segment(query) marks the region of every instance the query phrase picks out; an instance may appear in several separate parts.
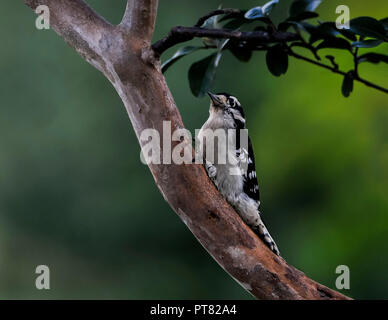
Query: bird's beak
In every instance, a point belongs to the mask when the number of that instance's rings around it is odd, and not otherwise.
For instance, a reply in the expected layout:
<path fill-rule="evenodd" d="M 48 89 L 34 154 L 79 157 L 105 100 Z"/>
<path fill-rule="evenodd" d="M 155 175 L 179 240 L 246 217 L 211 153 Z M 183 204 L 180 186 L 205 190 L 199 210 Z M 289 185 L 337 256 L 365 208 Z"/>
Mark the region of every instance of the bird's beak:
<path fill-rule="evenodd" d="M 207 92 L 209 96 L 213 103 L 213 104 L 217 105 L 221 103 L 221 102 L 218 96 L 210 92 Z"/>

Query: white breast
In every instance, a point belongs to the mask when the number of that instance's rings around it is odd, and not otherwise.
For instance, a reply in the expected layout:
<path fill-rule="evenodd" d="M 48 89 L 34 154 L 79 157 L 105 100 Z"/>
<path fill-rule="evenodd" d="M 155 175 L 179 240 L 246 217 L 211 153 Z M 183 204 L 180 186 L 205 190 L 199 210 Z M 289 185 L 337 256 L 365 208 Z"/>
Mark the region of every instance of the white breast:
<path fill-rule="evenodd" d="M 207 160 L 211 160 L 210 162 L 216 167 L 217 173 L 214 182 L 221 193 L 232 205 L 243 191 L 243 178 L 241 174 L 236 174 L 240 172 L 239 163 L 238 159 L 236 158 L 235 139 L 226 139 L 226 144 L 220 144 L 216 142 L 214 145 L 213 159 L 207 159 L 206 154 L 206 141 L 205 136 L 206 128 L 215 131 L 218 129 L 224 130 L 225 137 L 228 137 L 228 129 L 233 129 L 233 123 L 231 122 L 221 114 L 215 112 L 210 114 L 209 118 L 202 127 L 198 135 L 199 149 Z M 217 155 L 221 154 L 219 148 L 223 148 L 223 152 L 227 155 L 225 164 L 220 164 Z"/>

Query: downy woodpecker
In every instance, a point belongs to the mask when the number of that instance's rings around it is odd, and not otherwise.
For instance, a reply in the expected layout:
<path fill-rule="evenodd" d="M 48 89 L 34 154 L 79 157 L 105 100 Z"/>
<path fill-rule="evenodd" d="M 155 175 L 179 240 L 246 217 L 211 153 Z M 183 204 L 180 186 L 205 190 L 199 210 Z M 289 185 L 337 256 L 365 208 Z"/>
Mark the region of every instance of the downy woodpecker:
<path fill-rule="evenodd" d="M 244 113 L 240 103 L 235 96 L 225 93 L 213 94 L 208 92 L 211 100 L 210 104 L 209 117 L 200 130 L 197 137 L 199 144 L 199 150 L 205 161 L 205 167 L 208 175 L 220 192 L 225 198 L 234 208 L 244 221 L 264 242 L 275 254 L 279 255 L 279 250 L 264 224 L 259 210 L 260 204 L 259 189 L 256 174 L 254 156 L 252 145 L 248 135 L 246 146 L 240 145 L 240 133 L 242 129 L 246 131 L 246 121 Z M 206 151 L 208 132 L 221 132 L 227 137 L 235 137 L 221 143 L 220 139 L 216 142 L 212 142 L 212 147 L 208 147 L 208 154 Z M 226 154 L 228 158 L 225 162 L 219 162 L 220 154 Z M 227 135 L 231 130 L 236 133 L 233 135 Z M 242 170 L 244 163 L 246 169 Z M 211 137 L 214 139 L 215 134 Z"/>

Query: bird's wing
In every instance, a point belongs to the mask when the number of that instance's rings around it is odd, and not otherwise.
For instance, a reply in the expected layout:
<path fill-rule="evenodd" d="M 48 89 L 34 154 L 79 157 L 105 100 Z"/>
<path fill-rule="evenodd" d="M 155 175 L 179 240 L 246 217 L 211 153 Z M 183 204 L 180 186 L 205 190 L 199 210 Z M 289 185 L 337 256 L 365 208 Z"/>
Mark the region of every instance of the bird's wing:
<path fill-rule="evenodd" d="M 257 201 L 260 206 L 260 199 L 259 188 L 256 174 L 254 154 L 252 144 L 250 139 L 248 135 L 248 150 L 245 150 L 240 144 L 240 130 L 246 129 L 245 118 L 241 107 L 240 110 L 236 110 L 232 109 L 231 114 L 235 120 L 236 128 L 236 156 L 242 161 L 248 161 L 247 171 L 243 174 L 244 182 L 243 189 L 246 194 L 251 198 Z"/>
<path fill-rule="evenodd" d="M 260 203 L 260 198 L 258 182 L 256 173 L 255 164 L 254 154 L 252 144 L 250 139 L 248 136 L 248 150 L 241 150 L 245 153 L 248 164 L 247 170 L 243 175 L 244 180 L 244 184 L 243 188 L 245 193 L 251 198 L 255 200 L 259 203 Z"/>

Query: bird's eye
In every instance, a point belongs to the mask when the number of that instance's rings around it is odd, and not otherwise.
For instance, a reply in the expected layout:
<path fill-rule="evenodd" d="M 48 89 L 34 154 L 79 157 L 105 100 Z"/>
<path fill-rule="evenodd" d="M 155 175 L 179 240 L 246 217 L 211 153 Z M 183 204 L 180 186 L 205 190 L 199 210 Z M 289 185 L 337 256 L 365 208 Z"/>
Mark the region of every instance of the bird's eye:
<path fill-rule="evenodd" d="M 235 105 L 235 100 L 233 98 L 229 98 L 228 101 L 229 105 L 232 107 L 236 106 Z"/>

